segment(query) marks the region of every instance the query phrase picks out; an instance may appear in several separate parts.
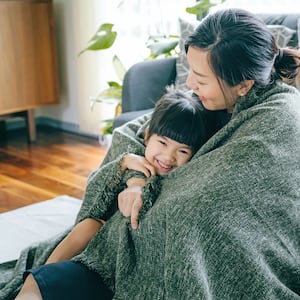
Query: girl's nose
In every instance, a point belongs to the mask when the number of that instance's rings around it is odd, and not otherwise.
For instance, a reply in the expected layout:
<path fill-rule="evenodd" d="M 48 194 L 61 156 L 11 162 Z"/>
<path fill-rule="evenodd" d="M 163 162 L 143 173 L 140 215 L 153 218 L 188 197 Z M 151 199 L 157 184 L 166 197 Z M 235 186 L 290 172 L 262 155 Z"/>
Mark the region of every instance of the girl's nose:
<path fill-rule="evenodd" d="M 175 162 L 176 160 L 176 156 L 174 151 L 168 151 L 165 156 L 165 159 L 166 163 L 170 163 L 170 164 Z"/>

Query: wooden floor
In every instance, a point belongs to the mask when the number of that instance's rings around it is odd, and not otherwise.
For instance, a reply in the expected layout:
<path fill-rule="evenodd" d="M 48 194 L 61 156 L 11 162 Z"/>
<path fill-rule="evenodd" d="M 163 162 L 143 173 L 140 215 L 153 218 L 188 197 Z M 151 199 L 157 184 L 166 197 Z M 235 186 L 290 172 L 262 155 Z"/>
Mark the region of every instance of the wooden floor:
<path fill-rule="evenodd" d="M 77 198 L 82 199 L 88 174 L 99 166 L 105 156 L 106 150 L 100 147 L 97 139 L 77 135 L 60 131 L 56 129 L 46 128 L 38 128 L 37 133 L 37 142 L 30 144 L 27 143 L 26 134 L 25 130 L 8 134 L 6 137 L 0 136 L 0 212 L 8 211 L 20 207 L 41 201 L 50 199 L 60 195 L 69 195 Z"/>

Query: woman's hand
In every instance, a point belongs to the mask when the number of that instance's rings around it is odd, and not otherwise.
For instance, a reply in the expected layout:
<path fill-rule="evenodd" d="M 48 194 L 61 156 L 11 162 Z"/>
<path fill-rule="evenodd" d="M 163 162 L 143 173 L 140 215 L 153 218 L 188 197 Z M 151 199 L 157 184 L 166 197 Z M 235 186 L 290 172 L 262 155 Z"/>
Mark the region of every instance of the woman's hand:
<path fill-rule="evenodd" d="M 141 172 L 147 177 L 153 176 L 157 173 L 155 173 L 155 169 L 151 163 L 145 159 L 145 157 L 134 154 L 128 153 L 130 154 L 126 154 L 123 158 L 121 166 L 123 170 L 129 169 Z"/>
<path fill-rule="evenodd" d="M 142 207 L 143 203 L 141 198 L 142 192 L 142 186 L 131 186 L 133 187 L 129 187 L 118 194 L 118 206 L 121 213 L 126 217 L 130 217 L 131 223 L 131 225 L 133 229 L 137 229 L 138 225 L 138 218 L 139 212 Z"/>

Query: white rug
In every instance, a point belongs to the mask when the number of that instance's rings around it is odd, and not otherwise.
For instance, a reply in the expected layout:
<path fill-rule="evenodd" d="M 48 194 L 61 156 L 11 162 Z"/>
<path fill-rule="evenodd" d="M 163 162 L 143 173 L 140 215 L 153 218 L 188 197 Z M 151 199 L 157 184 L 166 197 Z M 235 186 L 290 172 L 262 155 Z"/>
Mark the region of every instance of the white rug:
<path fill-rule="evenodd" d="M 56 198 L 30 205 L 4 213 L 0 213 L 0 237 L 1 241 L 0 254 L 0 263 L 16 259 L 19 257 L 20 251 L 29 245 L 34 242 L 43 240 L 55 235 L 64 230 L 74 223 L 75 219 L 82 202 L 81 200 L 65 195 L 63 195 Z"/>

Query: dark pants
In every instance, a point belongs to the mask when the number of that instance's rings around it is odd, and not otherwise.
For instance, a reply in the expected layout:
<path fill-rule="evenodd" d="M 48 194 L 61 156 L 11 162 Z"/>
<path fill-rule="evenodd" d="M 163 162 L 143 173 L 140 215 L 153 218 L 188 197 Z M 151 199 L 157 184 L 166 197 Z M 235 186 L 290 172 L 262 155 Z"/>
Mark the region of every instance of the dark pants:
<path fill-rule="evenodd" d="M 106 300 L 112 299 L 113 294 L 104 284 L 99 274 L 90 270 L 80 263 L 72 261 L 65 261 L 57 263 L 49 264 L 28 270 L 24 274 L 24 279 L 30 274 L 32 274 L 38 284 L 41 293 L 44 300 L 54 300 L 60 299 L 65 300 L 70 299 L 74 300 L 78 299 L 83 300 L 93 299 Z"/>

